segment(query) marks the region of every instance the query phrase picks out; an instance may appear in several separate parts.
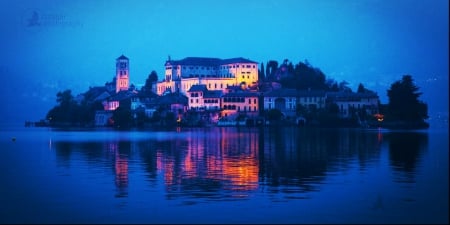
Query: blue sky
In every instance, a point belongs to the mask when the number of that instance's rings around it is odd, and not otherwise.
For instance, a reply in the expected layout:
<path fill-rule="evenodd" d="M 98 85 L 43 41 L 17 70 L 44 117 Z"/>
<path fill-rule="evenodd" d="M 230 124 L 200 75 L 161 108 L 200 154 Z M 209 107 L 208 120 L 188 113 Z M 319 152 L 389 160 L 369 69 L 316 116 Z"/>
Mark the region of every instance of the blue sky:
<path fill-rule="evenodd" d="M 0 110 L 0 123 L 15 121 L 36 120 L 43 118 L 48 110 L 55 105 L 55 96 L 58 91 L 70 89 L 76 94 L 86 91 L 88 87 L 102 85 L 113 78 L 115 71 L 115 59 L 122 54 L 130 58 L 130 81 L 138 86 L 143 84 L 149 73 L 154 69 L 162 79 L 164 61 L 170 56 L 173 60 L 191 56 L 224 58 L 241 57 L 264 63 L 272 59 L 281 62 L 287 58 L 295 64 L 306 59 L 314 66 L 319 68 L 330 78 L 340 81 L 347 80 L 354 91 L 360 82 L 370 89 L 377 91 L 383 103 L 387 103 L 386 92 L 392 82 L 400 79 L 405 74 L 411 74 L 423 92 L 422 100 L 429 104 L 430 114 L 438 112 L 448 112 L 448 62 L 449 58 L 448 0 L 244 0 L 211 1 L 191 0 L 152 0 L 138 1 L 92 0 L 32 1 L 2 0 L 0 4 L 1 31 L 0 46 L 3 51 L 0 57 L 0 71 L 5 85 L 0 92 L 7 106 Z M 40 26 L 27 26 L 34 12 L 39 15 Z"/>

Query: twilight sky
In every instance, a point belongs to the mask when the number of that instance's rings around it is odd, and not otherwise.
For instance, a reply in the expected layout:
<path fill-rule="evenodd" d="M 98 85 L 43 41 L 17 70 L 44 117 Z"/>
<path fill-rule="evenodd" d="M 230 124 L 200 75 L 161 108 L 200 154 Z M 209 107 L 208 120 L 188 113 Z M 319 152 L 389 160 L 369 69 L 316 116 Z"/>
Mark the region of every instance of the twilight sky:
<path fill-rule="evenodd" d="M 448 0 L 223 0 L 142 0 L 119 1 L 113 0 L 78 0 L 44 1 L 2 0 L 0 4 L 1 31 L 0 42 L 0 70 L 4 84 L 0 93 L 5 104 L 0 110 L 0 124 L 11 123 L 22 123 L 26 120 L 38 120 L 45 117 L 46 112 L 55 105 L 56 93 L 69 88 L 75 95 L 85 91 L 91 86 L 99 86 L 112 79 L 115 74 L 115 59 L 122 54 L 130 58 L 130 81 L 139 87 L 143 85 L 149 73 L 154 69 L 162 79 L 165 59 L 170 55 L 173 60 L 191 56 L 224 58 L 243 57 L 261 63 L 272 59 L 281 62 L 286 58 L 295 64 L 306 59 L 314 66 L 320 68 L 328 78 L 349 82 L 354 92 L 360 81 L 368 88 L 377 92 L 383 104 L 389 102 L 386 93 L 390 85 L 405 74 L 411 74 L 423 93 L 422 99 L 429 105 L 429 114 L 444 113 L 448 116 L 449 48 L 449 22 Z M 38 22 L 37 26 L 28 26 L 33 22 Z M 33 14 L 39 18 L 33 20 Z"/>

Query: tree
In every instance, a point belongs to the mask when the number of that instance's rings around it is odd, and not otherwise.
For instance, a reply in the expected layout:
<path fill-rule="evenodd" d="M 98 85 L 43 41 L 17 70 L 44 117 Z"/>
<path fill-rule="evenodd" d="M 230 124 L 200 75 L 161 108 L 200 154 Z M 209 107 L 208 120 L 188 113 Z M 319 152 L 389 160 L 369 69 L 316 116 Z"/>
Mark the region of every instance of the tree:
<path fill-rule="evenodd" d="M 145 84 L 143 88 L 145 90 L 152 90 L 152 84 L 156 82 L 157 82 L 158 78 L 156 71 L 152 70 L 150 74 L 149 74 L 147 79 L 146 80 Z"/>
<path fill-rule="evenodd" d="M 401 80 L 393 83 L 387 93 L 389 99 L 388 108 L 388 113 L 390 117 L 394 120 L 409 122 L 424 122 L 424 119 L 428 119 L 428 110 L 427 105 L 423 102 L 418 99 L 423 94 L 417 90 L 420 90 L 414 83 L 411 75 L 404 75 Z"/>
<path fill-rule="evenodd" d="M 277 121 L 282 119 L 283 115 L 281 111 L 277 109 L 271 109 L 267 111 L 267 116 L 268 120 L 273 121 Z"/>
<path fill-rule="evenodd" d="M 363 84 L 361 83 L 360 83 L 357 90 L 357 93 L 362 93 L 366 92 L 366 90 Z"/>
<path fill-rule="evenodd" d="M 339 91 L 348 92 L 352 92 L 351 88 L 348 87 L 349 82 L 348 84 L 348 82 L 344 80 L 345 81 L 341 81 L 339 84 L 339 88 L 338 86 Z"/>
<path fill-rule="evenodd" d="M 267 64 L 266 73 L 266 77 L 269 77 L 271 79 L 275 79 L 275 74 L 278 69 L 278 62 L 274 60 L 270 60 Z"/>
<path fill-rule="evenodd" d="M 265 74 L 264 65 L 262 62 L 261 65 L 258 75 L 258 79 L 260 82 L 264 80 L 265 78 Z"/>
<path fill-rule="evenodd" d="M 57 93 L 56 98 L 58 105 L 51 109 L 47 114 L 47 119 L 49 119 L 51 123 L 73 123 L 77 122 L 77 118 L 79 114 L 78 111 L 79 111 L 78 106 L 71 92 L 71 90 L 67 89 L 66 91 L 60 92 Z"/>
<path fill-rule="evenodd" d="M 123 106 L 119 106 L 115 111 L 114 109 L 112 120 L 113 118 L 114 124 L 114 126 L 118 128 L 127 128 L 131 126 L 133 121 L 133 118 L 131 110 L 128 108 Z"/>

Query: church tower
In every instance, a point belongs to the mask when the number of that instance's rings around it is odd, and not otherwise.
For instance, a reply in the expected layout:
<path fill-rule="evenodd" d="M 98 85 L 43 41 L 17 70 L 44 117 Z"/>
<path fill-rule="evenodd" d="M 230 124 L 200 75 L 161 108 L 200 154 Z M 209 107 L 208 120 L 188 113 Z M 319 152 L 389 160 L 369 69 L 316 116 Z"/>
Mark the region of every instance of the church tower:
<path fill-rule="evenodd" d="M 128 90 L 129 86 L 129 59 L 123 55 L 122 55 L 116 59 L 116 93 L 120 91 Z"/>

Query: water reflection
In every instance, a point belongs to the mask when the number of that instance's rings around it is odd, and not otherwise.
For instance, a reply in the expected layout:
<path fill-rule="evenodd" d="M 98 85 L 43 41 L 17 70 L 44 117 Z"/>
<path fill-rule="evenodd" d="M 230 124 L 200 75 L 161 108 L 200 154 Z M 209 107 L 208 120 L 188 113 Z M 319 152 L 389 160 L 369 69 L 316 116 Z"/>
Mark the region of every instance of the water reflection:
<path fill-rule="evenodd" d="M 378 162 L 381 145 L 378 133 L 352 129 L 309 129 L 283 128 L 282 130 L 278 129 L 271 129 L 260 132 L 260 136 L 264 140 L 264 155 L 261 156 L 260 176 L 269 186 L 276 187 L 292 187 L 287 189 L 273 188 L 270 191 L 277 192 L 293 192 L 297 193 L 302 192 L 318 191 L 321 184 L 327 176 L 342 171 L 357 167 L 362 171 L 366 170 L 369 165 Z"/>
<path fill-rule="evenodd" d="M 261 191 L 271 194 L 282 193 L 287 194 L 289 198 L 308 198 L 306 193 L 319 191 L 329 177 L 351 170 L 356 170 L 362 173 L 379 163 L 384 141 L 389 145 L 389 157 L 393 170 L 407 174 L 397 179 L 407 182 L 414 182 L 414 170 L 422 152 L 427 146 L 427 135 L 419 133 L 385 133 L 379 130 L 336 129 L 272 128 L 267 129 L 251 128 L 218 127 L 201 129 L 181 130 L 166 133 L 164 139 L 149 131 L 146 139 L 123 138 L 118 140 L 105 138 L 106 139 L 86 142 L 82 140 L 53 140 L 52 145 L 55 149 L 58 165 L 67 168 L 79 165 L 78 160 L 87 162 L 91 166 L 112 171 L 116 190 L 115 197 L 128 197 L 129 186 L 142 185 L 143 181 L 129 182 L 130 166 L 144 171 L 144 183 L 153 187 L 160 183 L 164 184 L 165 195 L 167 199 L 184 199 L 185 204 L 192 204 L 199 200 L 217 201 L 246 199 L 254 193 Z"/>
<path fill-rule="evenodd" d="M 417 168 L 420 163 L 420 158 L 423 153 L 428 147 L 428 133 L 414 132 L 393 132 L 386 134 L 386 138 L 389 143 L 389 153 L 390 165 L 394 172 L 396 182 L 407 183 L 415 183 L 415 177 Z"/>

